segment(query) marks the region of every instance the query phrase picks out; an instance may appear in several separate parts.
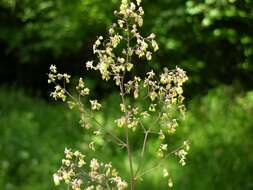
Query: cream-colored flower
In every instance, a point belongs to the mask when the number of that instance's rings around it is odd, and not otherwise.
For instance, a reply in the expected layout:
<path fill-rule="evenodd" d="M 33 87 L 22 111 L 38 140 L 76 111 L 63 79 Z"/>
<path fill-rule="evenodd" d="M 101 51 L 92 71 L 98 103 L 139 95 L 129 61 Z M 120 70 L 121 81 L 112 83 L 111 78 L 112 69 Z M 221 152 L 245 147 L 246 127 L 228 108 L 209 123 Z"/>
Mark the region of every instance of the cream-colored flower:
<path fill-rule="evenodd" d="M 93 69 L 93 61 L 87 61 L 86 64 L 86 68 L 89 69 Z"/>
<path fill-rule="evenodd" d="M 60 183 L 61 179 L 57 174 L 54 174 L 53 177 L 54 182 L 57 187 Z"/>
<path fill-rule="evenodd" d="M 96 171 L 99 167 L 99 163 L 98 163 L 97 159 L 95 159 L 93 158 L 90 162 L 90 167 L 92 171 Z"/>
<path fill-rule="evenodd" d="M 137 0 L 137 5 L 139 6 L 140 5 L 142 0 Z"/>
<path fill-rule="evenodd" d="M 50 67 L 50 71 L 53 73 L 57 73 L 57 69 L 55 65 L 51 65 Z"/>
<path fill-rule="evenodd" d="M 79 159 L 78 164 L 79 169 L 80 168 L 84 166 L 85 165 L 85 161 L 83 159 Z"/>
<path fill-rule="evenodd" d="M 169 174 L 168 170 L 164 168 L 163 171 L 163 177 L 168 177 L 169 175 Z"/>
<path fill-rule="evenodd" d="M 149 51 L 147 51 L 146 56 L 147 60 L 151 60 L 152 58 L 152 53 Z"/>
<path fill-rule="evenodd" d="M 168 181 L 168 187 L 171 187 L 169 188 L 173 187 L 173 183 L 172 178 L 169 178 Z"/>
<path fill-rule="evenodd" d="M 91 108 L 93 110 L 99 110 L 102 106 L 100 103 L 99 104 L 97 100 L 90 100 Z"/>

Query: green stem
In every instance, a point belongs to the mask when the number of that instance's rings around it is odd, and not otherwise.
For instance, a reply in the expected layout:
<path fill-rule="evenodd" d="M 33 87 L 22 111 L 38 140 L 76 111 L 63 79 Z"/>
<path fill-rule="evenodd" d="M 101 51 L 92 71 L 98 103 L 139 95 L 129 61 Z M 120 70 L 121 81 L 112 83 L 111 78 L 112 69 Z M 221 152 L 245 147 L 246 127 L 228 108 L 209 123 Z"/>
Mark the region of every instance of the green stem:
<path fill-rule="evenodd" d="M 127 125 L 125 125 L 125 130 L 126 146 L 127 150 L 128 158 L 130 173 L 130 189 L 133 190 L 134 190 L 135 180 L 133 167 L 132 154 L 130 146 L 129 137 L 129 130 Z M 120 86 L 120 94 L 122 102 L 125 108 L 127 107 L 125 102 L 124 83 L 125 71 L 122 75 Z M 127 63 L 131 60 L 131 56 L 130 56 L 128 51 L 130 47 L 130 32 L 129 27 L 127 22 L 127 54 L 126 63 Z M 125 113 L 125 117 L 128 118 L 128 112 L 126 109 Z"/>

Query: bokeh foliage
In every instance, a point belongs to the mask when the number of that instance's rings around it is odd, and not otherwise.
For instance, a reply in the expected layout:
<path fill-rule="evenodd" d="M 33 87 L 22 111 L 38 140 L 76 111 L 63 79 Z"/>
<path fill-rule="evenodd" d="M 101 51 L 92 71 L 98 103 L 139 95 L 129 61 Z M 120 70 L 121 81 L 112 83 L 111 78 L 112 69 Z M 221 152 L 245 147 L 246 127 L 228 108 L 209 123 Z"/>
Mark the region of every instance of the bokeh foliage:
<path fill-rule="evenodd" d="M 249 0 L 203 0 L 199 1 L 185 0 L 160 0 L 154 1 L 144 0 L 145 19 L 143 34 L 151 30 L 156 33 L 161 46 L 159 55 L 153 65 L 157 69 L 167 66 L 179 65 L 187 70 L 191 76 L 191 90 L 188 94 L 206 93 L 209 87 L 214 87 L 222 83 L 229 84 L 244 81 L 241 85 L 248 89 L 252 87 L 253 37 L 252 33 L 253 27 L 253 2 Z M 106 1 L 100 0 L 76 0 L 72 1 L 62 0 L 55 1 L 51 0 L 1 0 L 0 5 L 0 46 L 3 50 L 0 57 L 3 62 L 1 66 L 1 76 L 8 81 L 13 75 L 19 83 L 23 78 L 36 80 L 42 80 L 45 72 L 49 64 L 57 63 L 73 69 L 73 73 L 80 74 L 80 69 L 91 53 L 90 49 L 97 36 L 105 33 L 106 27 L 113 22 L 113 11 L 119 3 L 115 0 Z M 23 62 L 34 68 L 30 72 L 21 68 Z M 13 67 L 18 68 L 13 72 Z M 33 75 L 35 69 L 37 75 Z M 36 87 L 35 81 L 32 85 Z"/>
<path fill-rule="evenodd" d="M 111 10 L 114 3 L 111 2 L 109 7 L 100 0 L 78 0 L 72 1 L 62 0 L 58 1 L 46 0 L 5 0 L 0 3 L 1 15 L 1 29 L 0 38 L 6 45 L 6 54 L 14 52 L 16 53 L 21 62 L 27 62 L 34 59 L 39 59 L 41 53 L 45 53 L 54 56 L 61 56 L 67 52 L 70 53 L 79 50 L 85 41 L 89 40 L 87 37 L 91 35 L 94 31 L 101 31 L 111 20 L 112 15 Z"/>
<path fill-rule="evenodd" d="M 243 189 L 247 190 L 252 189 L 253 185 L 252 180 L 252 172 L 253 158 L 251 152 L 253 146 L 252 137 L 253 91 L 242 94 L 239 93 L 231 87 L 223 86 L 209 92 L 207 96 L 200 98 L 196 97 L 190 102 L 188 107 L 189 111 L 181 125 L 176 136 L 173 141 L 177 144 L 186 138 L 190 140 L 192 148 L 189 155 L 188 163 L 184 168 L 177 164 L 178 160 L 172 157 L 167 164 L 174 179 L 175 189 Z M 55 169 L 59 167 L 59 162 L 65 146 L 75 148 L 79 148 L 85 152 L 86 149 L 83 143 L 86 138 L 85 130 L 81 130 L 78 124 L 78 119 L 76 114 L 70 111 L 61 105 L 49 105 L 46 102 L 25 96 L 23 92 L 1 89 L 0 97 L 1 109 L 0 121 L 1 125 L 0 144 L 0 149 L 1 153 L 0 158 L 0 189 L 40 190 L 47 189 L 55 189 L 51 176 Z M 123 164 L 127 159 L 122 152 L 115 152 L 113 147 L 110 143 L 102 142 L 102 152 L 104 161 L 111 161 L 116 165 L 119 170 L 126 171 Z M 106 107 L 105 115 L 100 114 L 96 116 L 99 119 L 107 126 L 112 122 L 118 106 L 115 102 L 115 96 L 113 95 L 104 101 L 111 106 Z M 167 185 L 160 182 L 161 173 L 154 170 L 147 178 L 147 183 L 139 184 L 138 189 L 144 189 L 148 188 L 153 189 L 167 189 Z"/>
<path fill-rule="evenodd" d="M 195 1 L 187 0 L 172 1 L 168 0 L 166 1 L 160 0 L 159 3 L 155 2 L 150 6 L 156 6 L 159 11 L 153 11 L 152 16 L 154 23 L 154 30 L 160 38 L 160 42 L 164 48 L 162 52 L 162 59 L 174 64 L 181 64 L 190 72 L 192 85 L 198 91 L 224 83 L 230 84 L 236 81 L 243 81 L 251 80 L 253 53 L 253 37 L 252 33 L 253 27 L 253 9 L 252 11 L 253 2 L 249 0 L 209 0 Z M 250 82 L 243 84 L 247 87 L 251 86 Z"/>

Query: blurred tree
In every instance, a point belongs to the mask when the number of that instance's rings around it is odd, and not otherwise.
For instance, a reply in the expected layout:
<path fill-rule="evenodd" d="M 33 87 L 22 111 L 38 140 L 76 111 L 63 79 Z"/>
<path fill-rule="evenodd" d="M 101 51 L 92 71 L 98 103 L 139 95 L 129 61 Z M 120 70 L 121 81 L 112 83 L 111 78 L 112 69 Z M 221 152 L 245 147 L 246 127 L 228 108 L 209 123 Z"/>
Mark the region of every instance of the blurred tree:
<path fill-rule="evenodd" d="M 87 54 L 84 50 L 92 44 L 98 32 L 93 31 L 104 32 L 104 26 L 111 22 L 112 10 L 116 0 L 111 0 L 106 4 L 101 0 L 76 0 L 72 1 L 62 0 L 57 1 L 51 0 L 4 0 L 0 2 L 0 47 L 2 50 L 0 54 L 1 63 L 0 68 L 0 82 L 4 83 L 9 82 L 28 87 L 34 91 L 38 90 L 45 93 L 47 88 L 45 72 L 46 73 L 50 64 L 58 64 L 69 68 L 74 67 L 69 71 L 77 73 L 83 63 Z"/>
<path fill-rule="evenodd" d="M 40 53 L 52 54 L 54 56 L 60 56 L 64 54 L 69 54 L 78 51 L 82 46 L 85 39 L 88 40 L 89 36 L 94 37 L 93 30 L 102 30 L 102 27 L 111 21 L 110 13 L 115 1 L 113 0 L 106 4 L 101 0 L 76 0 L 72 1 L 62 0 L 57 1 L 49 0 L 3 0 L 0 4 L 1 15 L 0 13 L 1 24 L 0 39 L 7 46 L 4 53 L 9 54 L 14 52 L 22 62 L 32 61 L 30 60 L 35 57 L 40 58 Z"/>
<path fill-rule="evenodd" d="M 252 64 L 253 56 L 253 8 L 253 2 L 249 0 L 203 0 L 199 1 L 183 0 L 176 1 L 168 0 L 161 0 L 150 4 L 150 16 L 156 18 L 153 25 L 156 33 L 161 36 L 160 43 L 162 44 L 161 59 L 170 64 L 182 64 L 189 72 L 191 76 L 190 79 L 192 83 L 191 88 L 198 86 L 196 91 L 207 90 L 208 87 L 217 85 L 220 83 L 232 83 L 236 81 L 243 82 L 244 87 L 252 87 L 253 80 L 252 75 L 253 68 Z M 157 13 L 159 9 L 159 15 Z"/>
<path fill-rule="evenodd" d="M 253 57 L 253 2 L 249 0 L 203 0 L 199 1 L 183 0 L 162 0 L 152 1 L 144 0 L 145 12 L 144 34 L 147 28 L 153 27 L 153 31 L 157 34 L 161 46 L 159 54 L 152 66 L 157 69 L 167 66 L 179 65 L 188 71 L 190 78 L 188 94 L 205 93 L 211 87 L 217 86 L 221 83 L 229 84 L 234 83 L 242 84 L 246 88 L 252 87 L 253 81 L 252 73 L 253 69 L 252 63 Z M 101 0 L 76 0 L 72 1 L 62 0 L 55 1 L 51 0 L 1 0 L 0 5 L 0 46 L 2 50 L 0 54 L 1 63 L 0 67 L 0 81 L 8 82 L 12 79 L 22 84 L 32 83 L 32 87 L 45 86 L 47 66 L 52 63 L 66 66 L 69 72 L 78 74 L 83 67 L 83 63 L 89 55 L 88 51 L 98 34 L 104 34 L 106 26 L 112 22 L 112 11 L 118 2 L 117 0 L 112 0 L 105 2 Z M 144 68 L 139 68 L 138 72 L 142 72 Z M 29 64 L 19 64 L 24 62 Z"/>

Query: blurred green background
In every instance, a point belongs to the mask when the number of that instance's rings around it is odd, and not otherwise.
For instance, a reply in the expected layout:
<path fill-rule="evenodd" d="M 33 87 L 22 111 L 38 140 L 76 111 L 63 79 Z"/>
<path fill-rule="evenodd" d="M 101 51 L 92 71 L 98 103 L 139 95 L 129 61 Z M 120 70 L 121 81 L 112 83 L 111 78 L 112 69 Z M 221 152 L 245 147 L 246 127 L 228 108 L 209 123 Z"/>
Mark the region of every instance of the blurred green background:
<path fill-rule="evenodd" d="M 186 190 L 248 190 L 253 189 L 253 59 L 253 0 L 201 0 L 197 1 L 183 0 L 143 0 L 143 5 L 145 12 L 143 34 L 156 33 L 160 46 L 160 50 L 152 63 L 148 65 L 144 65 L 136 70 L 137 75 L 150 68 L 160 71 L 164 66 L 172 68 L 177 65 L 185 69 L 190 77 L 185 89 L 186 103 L 188 112 L 178 131 L 175 140 L 184 139 L 189 139 L 192 145 L 187 165 L 181 168 L 175 159 L 168 160 L 168 166 L 171 170 L 174 180 L 174 189 Z M 105 34 L 108 27 L 114 20 L 113 11 L 120 4 L 119 0 L 0 0 L 0 189 L 7 190 L 43 190 L 56 189 L 53 185 L 51 174 L 59 167 L 64 147 L 82 148 L 87 136 L 78 125 L 78 115 L 59 103 L 52 102 L 49 98 L 49 88 L 46 75 L 50 64 L 56 64 L 61 72 L 67 72 L 76 77 L 83 76 L 87 79 L 93 93 L 102 100 L 107 107 L 105 114 L 97 115 L 106 124 L 112 122 L 119 106 L 115 100 L 115 90 L 107 86 L 93 73 L 86 73 L 84 63 L 92 58 L 92 45 L 97 36 Z M 139 185 L 137 189 L 167 189 L 166 184 L 161 183 L 158 172 L 152 172 L 147 182 Z M 122 159 L 123 154 L 119 152 L 113 152 L 113 147 L 106 147 L 104 159 L 117 161 Z"/>

